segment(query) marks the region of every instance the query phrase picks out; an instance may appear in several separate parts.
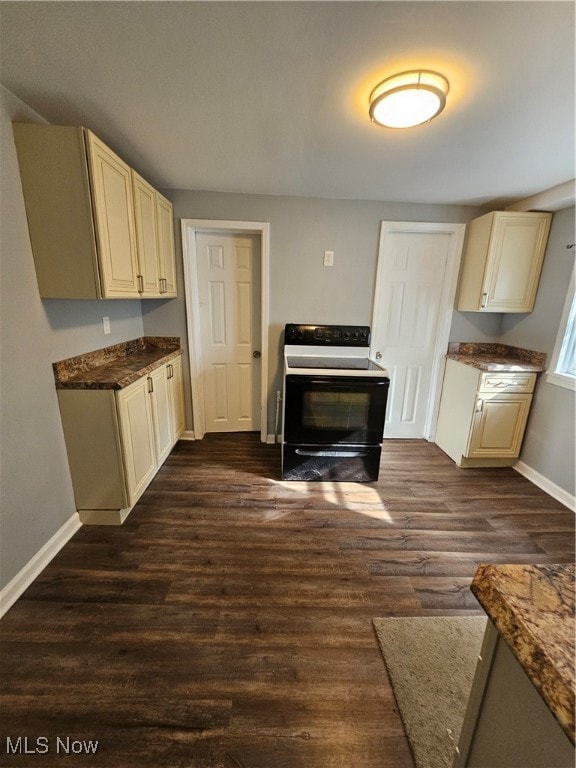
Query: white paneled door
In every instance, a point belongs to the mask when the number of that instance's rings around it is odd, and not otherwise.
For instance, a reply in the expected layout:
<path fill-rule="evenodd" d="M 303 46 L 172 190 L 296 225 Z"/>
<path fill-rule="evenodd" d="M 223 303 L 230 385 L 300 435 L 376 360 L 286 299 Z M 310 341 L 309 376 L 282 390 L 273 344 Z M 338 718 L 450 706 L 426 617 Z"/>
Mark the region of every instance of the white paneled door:
<path fill-rule="evenodd" d="M 201 344 L 201 370 L 206 432 L 256 431 L 260 429 L 261 332 L 260 321 L 260 237 L 252 234 L 218 233 L 198 233 L 196 235 L 196 246 Z"/>
<path fill-rule="evenodd" d="M 431 438 L 437 411 L 446 350 L 448 340 L 465 225 L 409 222 L 382 222 L 377 278 L 372 326 L 372 356 L 381 357 L 381 362 L 390 372 L 391 380 L 384 437 Z"/>

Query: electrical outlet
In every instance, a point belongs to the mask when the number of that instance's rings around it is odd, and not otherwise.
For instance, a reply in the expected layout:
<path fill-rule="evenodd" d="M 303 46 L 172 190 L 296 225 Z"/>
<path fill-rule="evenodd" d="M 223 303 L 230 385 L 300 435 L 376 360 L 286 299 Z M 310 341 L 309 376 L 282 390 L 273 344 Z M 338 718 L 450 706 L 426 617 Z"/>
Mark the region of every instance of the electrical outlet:
<path fill-rule="evenodd" d="M 326 267 L 332 267 L 334 263 L 334 251 L 325 250 L 324 253 L 323 265 Z"/>
<path fill-rule="evenodd" d="M 104 335 L 107 335 L 111 333 L 111 330 L 110 319 L 108 316 L 104 316 L 103 318 L 102 316 L 103 329 Z"/>

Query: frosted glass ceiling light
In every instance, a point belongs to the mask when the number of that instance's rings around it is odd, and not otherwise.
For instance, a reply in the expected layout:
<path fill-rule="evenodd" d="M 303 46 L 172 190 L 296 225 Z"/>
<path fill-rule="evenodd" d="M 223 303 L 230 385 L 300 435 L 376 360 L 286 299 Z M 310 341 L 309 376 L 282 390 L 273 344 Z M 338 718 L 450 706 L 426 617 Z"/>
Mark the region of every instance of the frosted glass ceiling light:
<path fill-rule="evenodd" d="M 449 83 L 443 75 L 432 71 L 415 70 L 399 73 L 381 82 L 371 93 L 369 114 L 372 121 L 386 127 L 397 128 L 413 127 L 429 121 L 439 114 L 444 108 L 449 87 Z"/>

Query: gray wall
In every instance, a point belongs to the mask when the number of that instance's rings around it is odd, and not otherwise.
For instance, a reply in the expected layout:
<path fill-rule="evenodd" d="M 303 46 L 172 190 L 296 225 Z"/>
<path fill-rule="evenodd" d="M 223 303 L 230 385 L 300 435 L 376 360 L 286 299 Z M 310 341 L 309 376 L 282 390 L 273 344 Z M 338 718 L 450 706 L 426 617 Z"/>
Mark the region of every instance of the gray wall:
<path fill-rule="evenodd" d="M 280 365 L 281 335 L 284 324 L 290 321 L 369 324 L 371 319 L 380 222 L 386 220 L 465 222 L 485 211 L 479 208 L 245 195 L 238 195 L 185 190 L 163 190 L 173 202 L 177 237 L 177 251 L 181 254 L 180 219 L 187 218 L 262 221 L 270 222 L 271 240 L 270 269 L 270 347 L 268 433 L 274 429 L 275 391 L 280 388 Z M 574 241 L 574 212 L 573 208 L 554 214 L 535 310 L 531 314 L 513 315 L 454 312 L 450 335 L 452 341 L 499 342 L 545 352 L 551 357 L 574 257 L 565 244 Z M 540 376 L 521 458 L 524 462 L 569 493 L 574 494 L 574 392 L 544 382 L 546 377 Z M 187 338 L 183 291 L 176 301 L 142 303 L 145 333 L 174 333 Z M 335 250 L 335 267 L 328 269 L 322 267 L 322 256 L 325 249 Z M 186 368 L 187 416 L 188 428 L 192 428 L 189 377 Z M 179 285 L 183 285 L 182 262 L 178 257 Z"/>
<path fill-rule="evenodd" d="M 501 342 L 515 346 L 525 347 L 546 353 L 550 363 L 574 264 L 575 254 L 574 249 L 567 250 L 566 246 L 575 242 L 575 207 L 555 212 L 553 219 L 534 311 L 525 315 L 503 315 L 501 331 Z M 543 374 L 539 378 L 520 460 L 572 495 L 576 494 L 575 481 L 575 458 L 576 392 L 548 382 Z"/>
<path fill-rule="evenodd" d="M 0 491 L 0 589 L 10 581 L 73 514 L 75 508 L 52 372 L 53 361 L 147 334 L 180 335 L 186 347 L 186 330 L 179 220 L 185 218 L 267 221 L 271 223 L 270 330 L 269 393 L 280 387 L 279 360 L 282 328 L 291 320 L 368 324 L 371 318 L 380 222 L 386 220 L 464 222 L 484 211 L 475 208 L 225 194 L 176 190 L 164 192 L 174 201 L 180 298 L 163 301 L 92 301 L 40 300 L 37 288 L 11 126 L 11 120 L 42 121 L 28 107 L 0 86 L 0 182 L 0 321 L 3 341 L 0 347 L 1 424 Z M 551 353 L 573 259 L 565 250 L 566 242 L 573 242 L 574 210 L 555 215 L 536 311 L 532 315 L 509 317 L 454 312 L 451 340 L 499 340 Z M 573 493 L 573 435 L 574 393 L 540 383 L 522 459 L 564 489 Z M 323 250 L 335 250 L 335 267 L 322 268 Z M 111 318 L 112 334 L 104 337 L 101 319 L 105 314 Z M 269 432 L 274 428 L 274 397 L 270 397 Z M 188 428 L 192 428 L 189 384 L 187 380 Z"/>
<path fill-rule="evenodd" d="M 75 508 L 52 371 L 52 362 L 142 335 L 143 329 L 140 301 L 83 301 L 43 300 L 39 298 L 12 132 L 11 120 L 40 121 L 42 119 L 0 85 L 0 202 L 0 322 L 2 341 L 0 346 L 1 444 L 0 469 L 0 589 L 8 583 L 75 512 Z M 112 335 L 103 336 L 102 318 L 105 314 L 111 318 Z"/>
<path fill-rule="evenodd" d="M 382 220 L 425 221 L 463 223 L 484 211 L 480 208 L 272 196 L 244 195 L 182 190 L 164 190 L 164 194 L 173 201 L 177 233 L 177 251 L 181 254 L 180 219 L 189 218 L 270 222 L 270 336 L 268 434 L 273 433 L 275 417 L 275 391 L 281 388 L 281 351 L 283 326 L 288 322 L 371 324 L 380 224 Z M 143 312 L 145 333 L 168 332 L 168 328 L 185 339 L 186 332 L 183 290 L 178 299 L 159 306 L 144 303 Z M 466 338 L 470 340 L 485 340 L 487 319 L 480 318 L 484 322 L 467 323 Z M 335 251 L 334 268 L 323 268 L 322 262 L 324 249 Z M 185 370 L 188 427 L 191 428 L 190 381 Z M 177 258 L 179 285 L 183 286 L 182 258 Z"/>

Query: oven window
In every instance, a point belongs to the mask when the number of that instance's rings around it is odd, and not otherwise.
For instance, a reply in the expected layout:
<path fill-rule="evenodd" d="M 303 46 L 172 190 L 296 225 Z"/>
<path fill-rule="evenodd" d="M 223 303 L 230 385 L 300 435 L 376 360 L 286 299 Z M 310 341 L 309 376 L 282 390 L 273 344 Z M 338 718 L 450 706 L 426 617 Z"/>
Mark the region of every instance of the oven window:
<path fill-rule="evenodd" d="M 369 393 L 355 392 L 335 392 L 309 391 L 304 393 L 303 404 L 302 425 L 307 428 L 311 428 L 327 430 L 340 430 L 361 429 L 367 427 L 370 399 Z"/>

